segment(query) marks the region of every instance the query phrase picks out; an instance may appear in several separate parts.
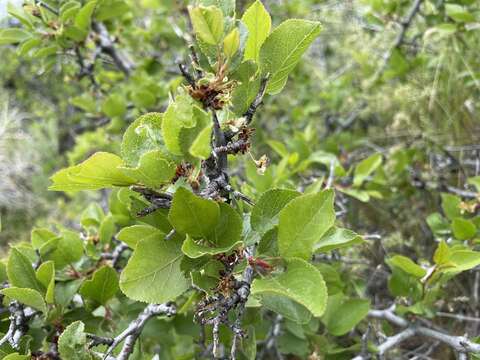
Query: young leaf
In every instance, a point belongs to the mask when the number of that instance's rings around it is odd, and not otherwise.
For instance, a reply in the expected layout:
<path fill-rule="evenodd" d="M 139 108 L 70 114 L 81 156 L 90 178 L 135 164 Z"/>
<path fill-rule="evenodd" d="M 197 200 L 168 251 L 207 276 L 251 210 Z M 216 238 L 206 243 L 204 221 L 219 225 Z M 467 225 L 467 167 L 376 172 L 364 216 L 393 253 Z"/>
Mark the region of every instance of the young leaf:
<path fill-rule="evenodd" d="M 252 284 L 252 294 L 256 295 L 269 294 L 275 294 L 287 297 L 304 306 L 315 316 L 321 316 L 325 310 L 327 298 L 327 291 L 325 283 L 320 272 L 312 265 L 301 259 L 292 258 L 287 261 L 287 268 L 285 272 L 279 275 L 261 279 L 257 278 Z"/>
<path fill-rule="evenodd" d="M 227 252 L 241 244 L 240 240 L 242 232 L 242 220 L 239 214 L 230 206 L 220 202 L 220 215 L 219 220 L 211 235 L 203 239 L 199 242 L 188 236 L 182 246 L 182 250 L 189 258 L 197 258 L 207 254 L 212 255 Z"/>
<path fill-rule="evenodd" d="M 240 116 L 244 114 L 258 93 L 261 82 L 260 76 L 256 76 L 257 71 L 257 67 L 252 60 L 242 63 L 232 75 L 232 78 L 236 80 L 240 83 L 234 90 L 232 94 L 232 104 L 234 113 Z"/>
<path fill-rule="evenodd" d="M 135 180 L 124 175 L 117 167 L 124 165 L 122 159 L 113 154 L 102 152 L 98 152 L 80 164 L 66 168 L 59 171 L 51 177 L 53 183 L 48 190 L 61 191 L 96 190 L 96 189 L 109 188 L 116 186 L 128 186 L 134 184 Z"/>
<path fill-rule="evenodd" d="M 193 237 L 201 237 L 205 239 L 212 233 L 219 220 L 220 213 L 219 206 L 215 201 L 201 198 L 195 195 L 181 186 L 174 194 L 172 205 L 168 217 L 169 221 L 178 232 L 191 235 Z"/>
<path fill-rule="evenodd" d="M 319 240 L 333 225 L 335 220 L 335 213 L 333 204 L 334 194 L 332 190 L 326 190 L 316 194 L 302 195 L 292 200 L 280 211 L 279 218 L 278 244 L 280 254 L 284 257 L 299 257 L 307 260 L 311 258 L 314 246 Z"/>
<path fill-rule="evenodd" d="M 260 0 L 257 0 L 246 10 L 241 19 L 248 29 L 248 37 L 244 54 L 244 61 L 251 60 L 257 62 L 258 60 L 260 49 L 265 40 L 270 32 L 271 26 L 271 17 Z"/>
<path fill-rule="evenodd" d="M 260 233 L 261 235 L 264 234 L 274 227 L 278 225 L 278 216 L 281 210 L 292 200 L 298 197 L 300 193 L 296 191 L 284 189 L 273 189 L 264 193 L 252 209 L 250 220 L 252 229 Z"/>
<path fill-rule="evenodd" d="M 127 265 L 123 271 L 120 278 L 120 288 L 125 295 L 134 300 L 152 303 L 162 303 L 168 301 L 172 301 L 186 290 L 189 285 L 180 268 L 180 265 L 183 255 L 180 249 L 182 243 L 171 240 L 167 241 L 162 237 L 156 238 L 147 238 L 139 241 L 134 252 Z"/>
<path fill-rule="evenodd" d="M 109 117 L 123 116 L 126 111 L 126 107 L 124 98 L 121 95 L 117 94 L 112 94 L 105 100 L 102 106 L 102 111 Z"/>
<path fill-rule="evenodd" d="M 55 268 L 60 270 L 66 266 L 74 263 L 81 259 L 83 252 L 83 241 L 76 232 L 70 231 L 63 231 L 60 237 L 54 238 L 50 240 L 39 249 L 43 260 L 52 260 L 55 264 Z"/>
<path fill-rule="evenodd" d="M 42 295 L 36 290 L 29 288 L 10 287 L 0 290 L 0 293 L 27 306 L 29 306 L 35 309 L 40 311 L 45 314 L 47 313 L 47 307 Z"/>
<path fill-rule="evenodd" d="M 358 323 L 366 317 L 370 308 L 370 304 L 369 300 L 363 299 L 349 299 L 340 294 L 329 297 L 325 313 L 322 318 L 322 321 L 326 326 L 329 333 L 335 336 L 340 336 L 344 335 L 354 328 Z"/>
<path fill-rule="evenodd" d="M 314 252 L 320 253 L 351 246 L 353 245 L 360 244 L 364 242 L 363 238 L 354 232 L 350 230 L 336 227 L 332 227 L 314 246 Z"/>
<path fill-rule="evenodd" d="M 210 45 L 218 45 L 223 37 L 224 25 L 223 13 L 218 7 L 214 6 L 205 7 L 201 6 L 197 7 L 188 7 L 189 13 L 194 30 L 199 39 Z"/>
<path fill-rule="evenodd" d="M 223 45 L 223 51 L 227 58 L 232 58 L 238 50 L 240 45 L 240 34 L 239 29 L 235 28 L 224 38 Z"/>
<path fill-rule="evenodd" d="M 55 286 L 55 269 L 53 261 L 47 261 L 42 263 L 39 267 L 36 272 L 36 277 L 39 282 L 43 285 L 46 290 L 45 295 L 45 301 L 49 304 L 54 304 Z"/>
<path fill-rule="evenodd" d="M 143 154 L 153 150 L 161 150 L 165 148 L 161 130 L 163 118 L 163 114 L 159 113 L 148 113 L 136 119 L 127 129 L 124 134 L 121 146 L 121 154 L 122 158 L 129 167 L 136 167 L 140 159 Z"/>
<path fill-rule="evenodd" d="M 273 94 L 279 93 L 283 88 L 287 80 L 289 74 L 298 63 L 302 55 L 320 32 L 321 27 L 320 23 L 306 20 L 291 19 L 283 22 L 269 35 L 261 47 L 259 56 L 259 60 L 261 72 L 265 75 L 270 74 L 267 90 L 268 93 Z"/>
<path fill-rule="evenodd" d="M 143 154 L 140 159 L 138 166 L 133 168 L 122 166 L 117 168 L 126 176 L 133 179 L 137 182 L 151 188 L 158 188 L 163 185 L 170 182 L 175 174 L 176 166 L 174 163 L 166 159 L 163 152 L 159 150 L 155 150 Z"/>
<path fill-rule="evenodd" d="M 381 165 L 382 161 L 382 156 L 380 153 L 376 153 L 365 159 L 358 164 L 355 168 L 354 178 L 353 182 L 353 186 L 357 187 L 361 186 L 365 179 L 369 176 Z"/>
<path fill-rule="evenodd" d="M 60 355 L 62 359 L 77 360 L 92 360 L 93 358 L 89 351 L 87 347 L 87 340 L 86 335 L 84 331 L 85 326 L 83 322 L 79 321 L 75 321 L 66 327 L 66 328 L 62 334 L 59 338 L 58 343 L 58 350 Z"/>
<path fill-rule="evenodd" d="M 212 124 L 205 127 L 198 135 L 190 147 L 189 151 L 191 155 L 201 159 L 205 160 L 210 156 L 211 152 L 211 144 Z"/>
<path fill-rule="evenodd" d="M 28 32 L 24 30 L 15 28 L 9 28 L 5 29 L 0 29 L 0 45 L 19 43 L 24 41 L 30 38 L 32 35 Z"/>
<path fill-rule="evenodd" d="M 410 259 L 404 256 L 400 255 L 396 255 L 391 258 L 387 260 L 389 265 L 390 266 L 394 266 L 402 270 L 406 273 L 411 275 L 419 279 L 425 276 L 427 272 L 425 269 L 418 265 Z"/>
<path fill-rule="evenodd" d="M 462 214 L 460 208 L 461 199 L 457 196 L 450 194 L 446 193 L 442 193 L 441 195 L 442 203 L 442 208 L 447 218 L 451 220 L 462 216 Z"/>
<path fill-rule="evenodd" d="M 41 286 L 38 281 L 31 263 L 29 259 L 16 248 L 14 246 L 11 250 L 7 265 L 7 272 L 9 281 L 12 286 L 22 288 L 28 288 L 36 290 L 40 292 L 42 291 Z"/>
<path fill-rule="evenodd" d="M 36 228 L 31 231 L 31 242 L 34 249 L 38 249 L 44 244 L 58 235 L 49 230 L 45 228 Z"/>
<path fill-rule="evenodd" d="M 115 295 L 119 288 L 118 281 L 118 276 L 116 271 L 112 268 L 108 266 L 103 266 L 94 273 L 91 279 L 85 281 L 79 291 L 81 295 L 85 298 L 93 300 L 100 304 L 104 305 Z"/>
<path fill-rule="evenodd" d="M 74 22 L 76 27 L 86 33 L 89 29 L 90 28 L 91 18 L 95 9 L 97 1 L 93 0 L 86 3 L 78 12 L 75 18 Z"/>

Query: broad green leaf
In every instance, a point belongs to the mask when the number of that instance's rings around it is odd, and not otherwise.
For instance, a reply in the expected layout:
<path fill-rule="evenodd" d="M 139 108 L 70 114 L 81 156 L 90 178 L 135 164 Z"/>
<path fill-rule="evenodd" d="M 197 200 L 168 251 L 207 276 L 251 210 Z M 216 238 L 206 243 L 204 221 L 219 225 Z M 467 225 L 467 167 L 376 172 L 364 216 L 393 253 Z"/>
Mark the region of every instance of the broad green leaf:
<path fill-rule="evenodd" d="M 260 50 L 259 59 L 261 72 L 265 75 L 270 74 L 270 76 L 267 87 L 267 92 L 271 94 L 279 93 L 283 88 L 287 80 L 289 74 L 298 63 L 302 55 L 320 32 L 321 27 L 319 22 L 294 19 L 290 19 L 283 22 L 267 37 Z"/>
<path fill-rule="evenodd" d="M 102 111 L 109 117 L 114 117 L 118 116 L 120 117 L 124 115 L 126 111 L 126 106 L 124 98 L 121 95 L 117 94 L 113 94 L 109 96 L 108 96 L 104 102 L 102 106 Z"/>
<path fill-rule="evenodd" d="M 448 273 L 454 273 L 454 274 L 469 270 L 476 267 L 476 266 L 480 265 L 480 252 L 468 250 L 454 250 L 453 252 L 452 250 L 448 259 L 450 264 L 454 266 L 449 266 L 444 269 L 443 272 Z"/>
<path fill-rule="evenodd" d="M 93 357 L 87 347 L 87 339 L 86 335 L 84 331 L 85 327 L 84 323 L 80 321 L 75 321 L 66 327 L 66 328 L 62 334 L 59 338 L 58 343 L 58 350 L 60 355 L 62 359 L 75 360 L 93 360 Z"/>
<path fill-rule="evenodd" d="M 476 235 L 477 231 L 477 229 L 475 225 L 472 221 L 461 218 L 454 218 L 451 225 L 453 233 L 455 237 L 456 238 L 460 240 L 467 240 L 472 238 Z"/>
<path fill-rule="evenodd" d="M 235 13 L 235 0 L 198 0 L 198 4 L 200 5 L 207 6 L 211 6 L 213 5 L 221 9 L 224 15 L 234 17 Z"/>
<path fill-rule="evenodd" d="M 21 355 L 18 353 L 11 353 L 13 354 L 9 354 L 2 358 L 4 360 L 29 360 L 31 359 L 31 355 Z M 1 353 L 0 351 L 0 355 L 4 355 Z"/>
<path fill-rule="evenodd" d="M 7 272 L 10 285 L 15 287 L 24 288 L 28 288 L 36 290 L 40 292 L 42 291 L 41 286 L 38 281 L 31 263 L 29 259 L 16 248 L 15 247 L 11 249 L 10 254 L 7 265 Z"/>
<path fill-rule="evenodd" d="M 6 29 L 0 29 L 0 45 L 19 43 L 29 39 L 32 35 L 30 33 L 24 30 L 15 28 L 8 28 Z"/>
<path fill-rule="evenodd" d="M 396 255 L 389 259 L 388 258 L 388 263 L 390 266 L 394 266 L 415 277 L 419 279 L 425 276 L 427 272 L 425 269 L 418 265 L 410 259 L 404 256 L 400 255 Z"/>
<path fill-rule="evenodd" d="M 120 232 L 117 235 L 117 239 L 127 244 L 130 248 L 135 249 L 138 242 L 143 239 L 152 238 L 160 238 L 166 235 L 162 231 L 150 225 L 133 225 L 133 226 L 122 228 Z"/>
<path fill-rule="evenodd" d="M 342 228 L 332 227 L 314 246 L 314 252 L 327 252 L 336 249 L 353 246 L 353 245 L 360 244 L 364 242 L 363 238 L 354 232 L 350 230 Z"/>
<path fill-rule="evenodd" d="M 64 268 L 66 266 L 74 263 L 80 260 L 83 254 L 83 241 L 76 232 L 70 231 L 63 231 L 60 237 L 51 239 L 40 248 L 40 253 L 43 260 L 52 260 L 55 264 L 55 268 L 59 270 Z"/>
<path fill-rule="evenodd" d="M 111 213 L 103 218 L 98 231 L 99 239 L 102 244 L 109 244 L 115 232 L 115 220 Z"/>
<path fill-rule="evenodd" d="M 460 207 L 461 199 L 457 196 L 450 194 L 446 193 L 442 193 L 441 195 L 442 203 L 442 208 L 445 215 L 445 216 L 451 220 L 462 216 Z"/>
<path fill-rule="evenodd" d="M 120 288 L 125 295 L 134 300 L 152 303 L 161 303 L 174 300 L 188 288 L 189 283 L 180 269 L 180 265 L 183 255 L 181 251 L 181 243 L 176 241 L 170 240 L 165 241 L 163 237 L 158 238 L 148 238 L 139 241 L 134 252 L 127 265 L 123 271 L 120 278 Z"/>
<path fill-rule="evenodd" d="M 127 166 L 135 167 L 144 153 L 154 150 L 162 150 L 165 146 L 162 135 L 161 129 L 163 117 L 163 114 L 159 113 L 148 113 L 136 119 L 127 129 L 124 134 L 121 146 L 121 155 Z"/>
<path fill-rule="evenodd" d="M 195 125 L 195 119 L 193 115 L 193 105 L 189 96 L 184 94 L 177 96 L 174 102 L 170 103 L 164 115 L 161 129 L 166 146 L 171 153 L 178 155 L 182 155 L 182 151 L 180 141 L 180 132 L 182 128 L 193 128 Z"/>
<path fill-rule="evenodd" d="M 211 144 L 212 124 L 205 127 L 198 135 L 190 147 L 189 151 L 192 156 L 205 160 L 211 155 Z"/>
<path fill-rule="evenodd" d="M 433 260 L 436 265 L 443 265 L 448 264 L 450 257 L 451 253 L 450 249 L 446 243 L 446 242 L 442 240 L 439 244 L 433 256 Z"/>
<path fill-rule="evenodd" d="M 68 20 L 73 18 L 81 7 L 81 5 L 78 1 L 74 0 L 73 0 L 65 2 L 62 6 L 61 5 L 59 10 L 60 14 L 59 18 L 62 22 L 66 22 Z"/>
<path fill-rule="evenodd" d="M 224 20 L 222 10 L 215 6 L 204 7 L 203 5 L 198 7 L 190 7 L 188 8 L 193 28 L 198 38 L 210 45 L 218 45 L 223 37 L 224 25 Z"/>
<path fill-rule="evenodd" d="M 85 281 L 79 291 L 80 294 L 85 298 L 95 301 L 100 304 L 104 305 L 115 295 L 119 288 L 118 281 L 118 277 L 117 273 L 114 269 L 109 266 L 103 266 L 94 273 L 91 279 Z"/>
<path fill-rule="evenodd" d="M 382 161 L 382 156 L 380 153 L 376 153 L 365 159 L 360 162 L 355 168 L 354 175 L 353 186 L 357 187 L 361 186 L 364 181 L 381 165 Z"/>
<path fill-rule="evenodd" d="M 261 293 L 261 304 L 266 308 L 276 313 L 281 315 L 286 318 L 300 324 L 306 324 L 310 321 L 312 317 L 312 313 L 304 306 L 297 302 L 287 297 L 281 295 Z"/>
<path fill-rule="evenodd" d="M 335 213 L 333 204 L 334 200 L 334 192 L 331 190 L 326 190 L 319 193 L 300 196 L 290 201 L 279 213 L 279 220 L 278 243 L 280 255 L 284 257 L 299 257 L 308 260 L 311 258 L 314 246 L 329 229 L 333 226 L 335 219 Z"/>
<path fill-rule="evenodd" d="M 45 301 L 49 304 L 53 304 L 55 300 L 54 298 L 55 292 L 55 267 L 53 261 L 47 261 L 42 263 L 39 267 L 36 272 L 36 276 L 37 280 L 41 283 L 46 290 L 45 295 Z"/>
<path fill-rule="evenodd" d="M 426 219 L 426 221 L 431 230 L 435 236 L 439 236 L 446 235 L 450 233 L 450 225 L 448 222 L 441 214 L 437 213 L 431 213 Z"/>
<path fill-rule="evenodd" d="M 326 326 L 329 333 L 335 336 L 341 336 L 346 334 L 356 326 L 361 321 L 366 317 L 370 308 L 370 304 L 369 300 L 363 299 L 349 299 L 340 294 L 329 297 L 325 313 L 322 318 L 322 321 Z"/>
<path fill-rule="evenodd" d="M 95 203 L 90 203 L 87 207 L 82 213 L 80 222 L 83 227 L 86 228 L 92 227 L 97 228 L 99 227 L 105 215 L 103 209 L 99 204 Z"/>
<path fill-rule="evenodd" d="M 194 237 L 201 237 L 205 239 L 212 233 L 219 220 L 220 213 L 219 206 L 215 201 L 201 198 L 195 195 L 181 186 L 175 193 L 173 198 L 172 205 L 169 212 L 168 218 L 173 227 L 179 232 L 184 234 L 188 234 Z"/>
<path fill-rule="evenodd" d="M 238 29 L 234 28 L 224 39 L 223 44 L 223 51 L 227 58 L 230 59 L 235 55 L 238 50 L 240 46 L 240 33 Z"/>
<path fill-rule="evenodd" d="M 101 2 L 98 6 L 95 12 L 95 19 L 99 21 L 103 21 L 108 20 L 114 18 L 118 18 L 132 11 L 130 7 L 124 0 L 113 0 L 106 2 Z"/>
<path fill-rule="evenodd" d="M 45 315 L 47 312 L 47 307 L 42 295 L 39 291 L 29 288 L 10 287 L 0 290 L 0 293 L 25 305 L 31 307 L 44 313 Z"/>
<path fill-rule="evenodd" d="M 197 258 L 206 255 L 213 255 L 230 251 L 235 247 L 241 244 L 242 224 L 242 220 L 239 214 L 230 206 L 223 203 L 219 203 L 220 213 L 219 221 L 209 236 L 200 240 L 195 240 L 188 236 L 182 246 L 182 250 L 189 258 Z"/>
<path fill-rule="evenodd" d="M 327 298 L 327 291 L 325 283 L 320 272 L 312 265 L 301 259 L 295 258 L 291 258 L 287 260 L 287 266 L 286 271 L 278 275 L 260 279 L 256 278 L 252 284 L 252 294 L 256 295 L 269 294 L 274 294 L 284 296 L 304 306 L 315 316 L 321 316 L 325 310 Z"/>
<path fill-rule="evenodd" d="M 445 4 L 445 13 L 456 22 L 474 22 L 475 20 L 475 15 L 471 12 L 470 12 L 464 7 L 460 5 L 456 4 Z"/>
<path fill-rule="evenodd" d="M 109 188 L 116 186 L 128 186 L 134 184 L 134 180 L 124 175 L 117 167 L 124 165 L 122 159 L 113 154 L 102 152 L 98 152 L 80 164 L 60 170 L 50 178 L 54 182 L 48 190 L 61 191 L 96 190 L 96 189 Z"/>
<path fill-rule="evenodd" d="M 8 14 L 14 17 L 20 21 L 24 26 L 30 29 L 33 29 L 34 25 L 33 26 L 34 16 L 29 13 L 22 7 L 18 7 L 14 6 L 11 2 L 7 2 L 7 8 Z"/>
<path fill-rule="evenodd" d="M 45 228 L 37 228 L 32 230 L 31 235 L 31 242 L 34 249 L 38 249 L 44 244 L 50 240 L 58 236 L 58 235 L 49 230 Z"/>
<path fill-rule="evenodd" d="M 250 220 L 252 229 L 258 232 L 262 235 L 273 228 L 278 225 L 280 211 L 292 200 L 298 197 L 300 193 L 296 191 L 284 189 L 273 189 L 264 193 L 252 209 Z"/>
<path fill-rule="evenodd" d="M 233 111 L 239 116 L 243 115 L 254 100 L 260 88 L 261 80 L 260 76 L 256 76 L 257 71 L 257 67 L 253 61 L 246 61 L 239 66 L 236 71 L 232 74 L 232 78 L 238 81 L 240 83 L 235 88 L 232 94 L 232 99 Z"/>
<path fill-rule="evenodd" d="M 85 32 L 86 32 L 90 29 L 91 19 L 97 3 L 95 0 L 87 2 L 81 9 L 80 9 L 75 17 L 75 21 L 74 22 L 76 27 L 81 30 Z"/>
<path fill-rule="evenodd" d="M 248 29 L 248 38 L 245 49 L 244 56 L 244 61 L 251 60 L 258 62 L 259 53 L 262 45 L 270 32 L 271 26 L 271 17 L 260 0 L 257 0 L 246 10 L 241 19 Z"/>
<path fill-rule="evenodd" d="M 358 200 L 362 202 L 367 202 L 370 200 L 370 196 L 368 192 L 367 191 L 351 188 L 338 188 L 339 191 Z"/>
<path fill-rule="evenodd" d="M 124 175 L 136 180 L 136 182 L 140 183 L 150 188 L 158 188 L 170 182 L 175 174 L 176 168 L 176 164 L 166 159 L 163 152 L 159 150 L 155 150 L 143 154 L 140 159 L 138 166 L 133 168 L 123 166 L 117 167 Z"/>

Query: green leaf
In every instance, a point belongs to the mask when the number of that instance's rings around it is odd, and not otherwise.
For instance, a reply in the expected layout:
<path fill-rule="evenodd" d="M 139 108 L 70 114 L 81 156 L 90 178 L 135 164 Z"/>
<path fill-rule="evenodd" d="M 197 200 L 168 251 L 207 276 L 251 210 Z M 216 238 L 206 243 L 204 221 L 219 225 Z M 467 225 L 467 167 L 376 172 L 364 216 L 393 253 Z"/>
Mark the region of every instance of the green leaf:
<path fill-rule="evenodd" d="M 445 4 L 445 13 L 456 22 L 474 22 L 475 20 L 475 15 L 467 10 L 466 8 L 460 5 L 456 4 Z"/>
<path fill-rule="evenodd" d="M 95 0 L 88 2 L 80 9 L 75 17 L 75 19 L 74 23 L 77 28 L 85 32 L 86 32 L 90 29 L 91 19 L 97 3 Z"/>
<path fill-rule="evenodd" d="M 472 238 L 476 235 L 477 231 L 477 229 L 475 225 L 472 221 L 461 218 L 454 218 L 451 225 L 453 233 L 455 237 L 456 238 L 460 240 L 467 240 Z"/>
<path fill-rule="evenodd" d="M 30 29 L 33 29 L 33 23 L 34 19 L 32 15 L 26 11 L 23 7 L 17 7 L 15 6 L 10 2 L 7 3 L 7 8 L 8 14 L 14 17 L 20 21 L 24 26 Z"/>
<path fill-rule="evenodd" d="M 0 290 L 0 293 L 12 299 L 16 300 L 25 305 L 31 307 L 44 313 L 47 313 L 47 307 L 42 295 L 36 290 L 29 288 L 10 287 Z"/>
<path fill-rule="evenodd" d="M 270 294 L 262 293 L 261 298 L 261 304 L 266 308 L 276 313 L 281 315 L 285 318 L 293 321 L 300 324 L 306 324 L 310 321 L 312 317 L 312 313 L 304 306 L 296 302 L 291 299 L 284 296 L 274 294 Z"/>
<path fill-rule="evenodd" d="M 442 208 L 447 218 L 451 220 L 462 216 L 460 207 L 461 199 L 457 196 L 450 194 L 446 193 L 442 193 L 441 195 L 442 203 Z"/>
<path fill-rule="evenodd" d="M 79 293 L 85 298 L 92 300 L 100 304 L 104 305 L 115 295 L 119 288 L 118 281 L 118 276 L 116 271 L 112 267 L 108 266 L 103 266 L 94 273 L 91 279 L 85 281 L 80 289 Z"/>
<path fill-rule="evenodd" d="M 53 261 L 47 261 L 42 263 L 39 267 L 36 272 L 36 277 L 39 282 L 43 285 L 46 290 L 45 295 L 45 301 L 49 304 L 53 304 L 55 300 L 54 298 L 55 292 L 55 267 Z"/>
<path fill-rule="evenodd" d="M 250 220 L 252 229 L 256 231 L 262 235 L 278 225 L 280 211 L 292 200 L 298 197 L 300 193 L 296 191 L 283 189 L 272 189 L 262 194 L 262 195 L 258 201 L 252 209 Z"/>
<path fill-rule="evenodd" d="M 66 266 L 74 263 L 80 260 L 83 254 L 83 241 L 77 233 L 72 231 L 63 231 L 60 237 L 54 238 L 43 245 L 40 249 L 40 253 L 43 260 L 52 260 L 55 264 L 55 268 L 59 270 L 64 268 Z"/>
<path fill-rule="evenodd" d="M 152 238 L 160 238 L 166 235 L 161 231 L 153 226 L 147 225 L 133 225 L 133 226 L 122 228 L 120 232 L 117 235 L 117 239 L 127 244 L 130 248 L 135 249 L 138 242 L 143 239 Z"/>
<path fill-rule="evenodd" d="M 102 111 L 109 117 L 116 117 L 116 116 L 120 117 L 124 115 L 127 109 L 126 106 L 124 98 L 121 95 L 117 94 L 113 94 L 109 96 L 108 96 L 104 102 L 102 106 Z"/>
<path fill-rule="evenodd" d="M 211 152 L 211 144 L 212 124 L 205 127 L 198 135 L 190 147 L 189 151 L 191 155 L 201 159 L 205 160 L 210 156 Z"/>
<path fill-rule="evenodd" d="M 83 322 L 79 321 L 75 321 L 66 327 L 66 328 L 62 334 L 59 338 L 58 343 L 58 348 L 60 355 L 62 359 L 75 360 L 92 360 L 93 358 L 89 351 L 87 347 L 87 339 L 86 335 L 84 331 L 85 326 Z"/>
<path fill-rule="evenodd" d="M 19 43 L 29 39 L 32 35 L 30 33 L 24 30 L 15 28 L 8 28 L 6 29 L 0 29 L 0 45 Z"/>
<path fill-rule="evenodd" d="M 450 264 L 454 266 L 449 266 L 444 268 L 443 272 L 448 273 L 454 273 L 454 274 L 469 270 L 476 267 L 476 266 L 480 265 L 480 252 L 468 250 L 454 250 L 453 252 L 452 250 L 448 259 Z"/>
<path fill-rule="evenodd" d="M 44 244 L 58 235 L 49 230 L 45 228 L 37 228 L 32 230 L 31 235 L 31 242 L 34 249 L 38 249 Z"/>
<path fill-rule="evenodd" d="M 29 288 L 42 292 L 41 286 L 38 281 L 31 263 L 29 259 L 16 248 L 14 246 L 11 250 L 7 265 L 7 272 L 9 281 L 11 286 L 22 288 Z"/>
<path fill-rule="evenodd" d="M 248 29 L 248 37 L 244 54 L 244 61 L 251 60 L 258 62 L 259 55 L 261 47 L 270 32 L 271 26 L 271 18 L 261 1 L 257 0 L 246 10 L 241 19 Z"/>
<path fill-rule="evenodd" d="M 442 240 L 439 244 L 433 256 L 433 260 L 436 265 L 443 265 L 448 264 L 451 253 L 450 249 L 446 243 L 446 242 Z"/>
<path fill-rule="evenodd" d="M 331 190 L 326 190 L 319 193 L 300 196 L 292 200 L 280 212 L 279 219 L 278 243 L 280 255 L 284 257 L 299 257 L 307 260 L 311 258 L 314 246 L 329 229 L 333 226 L 335 219 L 335 213 L 333 204 L 334 198 L 334 192 Z"/>
<path fill-rule="evenodd" d="M 182 273 L 180 266 L 183 255 L 180 248 L 182 243 L 171 240 L 166 241 L 163 237 L 142 239 L 138 242 L 135 250 L 127 265 L 123 271 L 120 278 L 120 288 L 125 295 L 134 300 L 152 303 L 161 303 L 174 300 L 188 288 L 189 283 Z"/>
<path fill-rule="evenodd" d="M 136 180 L 136 182 L 140 183 L 150 188 L 158 188 L 170 182 L 175 174 L 176 168 L 176 164 L 166 159 L 163 152 L 159 150 L 155 150 L 143 154 L 140 159 L 138 166 L 134 168 L 119 166 L 118 169 L 126 176 Z"/>
<path fill-rule="evenodd" d="M 98 231 L 99 239 L 102 244 L 109 244 L 115 232 L 115 220 L 111 213 L 103 218 Z"/>
<path fill-rule="evenodd" d="M 162 128 L 163 114 L 159 113 L 148 113 L 135 120 L 127 129 L 124 134 L 121 149 L 121 154 L 122 158 L 128 166 L 136 167 L 142 155 L 153 150 L 162 150 L 165 146 L 162 135 Z"/>
<path fill-rule="evenodd" d="M 169 212 L 168 218 L 173 227 L 179 232 L 183 234 L 188 234 L 194 237 L 201 237 L 205 239 L 212 233 L 219 220 L 220 213 L 219 206 L 215 201 L 204 199 L 195 195 L 181 186 L 175 193 L 173 198 L 172 205 Z"/>
<path fill-rule="evenodd" d="M 213 45 L 219 44 L 223 36 L 224 24 L 223 14 L 221 10 L 215 6 L 206 7 L 200 6 L 198 7 L 190 7 L 188 8 L 193 28 L 198 38 L 208 44 Z"/>
<path fill-rule="evenodd" d="M 338 295 L 329 296 L 327 307 L 324 316 L 322 317 L 322 321 L 326 326 L 329 333 L 335 336 L 341 336 L 346 334 L 356 326 L 361 321 L 366 317 L 370 308 L 370 304 L 369 300 L 363 299 L 350 299 L 346 298 L 341 294 L 336 294 Z"/>
<path fill-rule="evenodd" d="M 314 252 L 320 253 L 321 252 L 327 252 L 336 249 L 344 248 L 345 247 L 349 247 L 353 245 L 360 244 L 364 242 L 363 238 L 354 232 L 350 230 L 342 228 L 332 227 L 314 246 Z"/>
<path fill-rule="evenodd" d="M 13 353 L 1 358 L 4 360 L 29 360 L 31 359 L 31 355 L 21 355 L 18 353 Z"/>
<path fill-rule="evenodd" d="M 260 88 L 261 80 L 259 76 L 256 76 L 257 71 L 257 67 L 253 61 L 247 61 L 239 65 L 236 71 L 232 74 L 232 78 L 238 81 L 240 83 L 235 88 L 232 94 L 232 104 L 234 113 L 240 116 L 245 113 L 250 105 L 254 100 Z"/>
<path fill-rule="evenodd" d="M 242 224 L 242 220 L 239 214 L 230 206 L 219 202 L 220 214 L 219 220 L 212 233 L 207 238 L 197 241 L 188 236 L 182 246 L 182 250 L 189 258 L 197 258 L 206 255 L 213 255 L 230 251 L 235 247 L 241 244 Z"/>
<path fill-rule="evenodd" d="M 284 296 L 304 306 L 315 316 L 321 316 L 325 311 L 327 299 L 327 291 L 325 283 L 320 272 L 312 265 L 301 259 L 292 258 L 287 260 L 287 269 L 282 274 L 261 279 L 255 279 L 252 284 L 252 294 L 256 295 L 269 294 L 274 294 Z"/>
<path fill-rule="evenodd" d="M 240 46 L 240 33 L 238 29 L 234 28 L 224 39 L 223 44 L 223 51 L 227 58 L 230 59 L 235 55 L 238 50 Z"/>
<path fill-rule="evenodd" d="M 270 74 L 267 90 L 268 93 L 273 94 L 279 93 L 283 88 L 287 80 L 289 74 L 298 63 L 302 55 L 320 32 L 321 27 L 319 22 L 294 19 L 290 19 L 283 22 L 269 35 L 261 47 L 259 56 L 259 60 L 261 72 L 265 75 Z"/>
<path fill-rule="evenodd" d="M 390 266 L 394 266 L 415 277 L 419 279 L 425 276 L 427 272 L 425 269 L 418 265 L 410 259 L 404 256 L 396 255 L 389 259 L 388 258 L 388 263 Z"/>
<path fill-rule="evenodd" d="M 105 188 L 110 188 L 116 186 L 128 186 L 134 184 L 134 180 L 124 175 L 117 167 L 124 165 L 122 159 L 113 154 L 102 152 L 98 152 L 80 164 L 66 168 L 59 171 L 51 177 L 53 183 L 48 190 L 62 191 L 95 190 Z"/>
<path fill-rule="evenodd" d="M 382 161 L 382 156 L 380 153 L 376 153 L 365 159 L 360 162 L 355 168 L 354 175 L 353 186 L 357 187 L 361 186 L 364 181 L 381 165 Z"/>

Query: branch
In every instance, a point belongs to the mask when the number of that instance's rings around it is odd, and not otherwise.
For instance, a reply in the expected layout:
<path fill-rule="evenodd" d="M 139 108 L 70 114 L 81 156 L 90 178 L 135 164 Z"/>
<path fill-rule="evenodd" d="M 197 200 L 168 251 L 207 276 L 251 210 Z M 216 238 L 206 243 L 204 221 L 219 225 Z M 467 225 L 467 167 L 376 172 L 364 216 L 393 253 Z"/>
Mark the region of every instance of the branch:
<path fill-rule="evenodd" d="M 109 34 L 107 29 L 103 23 L 93 21 L 92 26 L 93 30 L 97 33 L 100 47 L 103 52 L 111 57 L 114 62 L 119 69 L 128 77 L 135 65 L 122 53 L 117 50 Z"/>
<path fill-rule="evenodd" d="M 419 326 L 415 323 L 411 323 L 394 313 L 395 305 L 385 310 L 369 310 L 368 317 L 385 320 L 399 327 L 404 328 L 404 330 L 397 334 L 386 339 L 383 343 L 378 346 L 378 354 L 382 355 L 389 350 L 397 346 L 406 339 L 416 335 L 422 336 L 437 340 L 449 346 L 460 354 L 471 353 L 480 353 L 480 344 L 475 343 L 463 336 L 450 335 L 442 331 L 435 330 L 425 326 Z M 370 355 L 359 355 L 354 358 L 354 360 L 366 360 L 370 358 Z"/>
<path fill-rule="evenodd" d="M 127 360 L 134 350 L 134 346 L 144 327 L 150 318 L 160 315 L 172 316 L 176 314 L 176 306 L 172 303 L 166 303 L 164 304 L 150 304 L 140 313 L 136 319 L 132 321 L 128 327 L 120 334 L 114 338 L 110 346 L 104 355 L 102 360 L 107 360 L 117 346 L 125 340 L 125 342 L 116 360 Z"/>
<path fill-rule="evenodd" d="M 266 87 L 268 80 L 268 76 L 261 79 L 260 87 L 258 92 L 255 98 L 247 110 L 243 115 L 243 116 L 246 120 L 246 125 L 248 125 L 252 122 L 253 118 L 254 115 L 257 109 L 262 102 L 265 93 Z"/>

